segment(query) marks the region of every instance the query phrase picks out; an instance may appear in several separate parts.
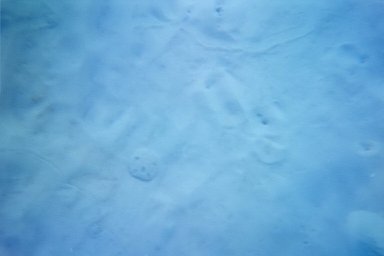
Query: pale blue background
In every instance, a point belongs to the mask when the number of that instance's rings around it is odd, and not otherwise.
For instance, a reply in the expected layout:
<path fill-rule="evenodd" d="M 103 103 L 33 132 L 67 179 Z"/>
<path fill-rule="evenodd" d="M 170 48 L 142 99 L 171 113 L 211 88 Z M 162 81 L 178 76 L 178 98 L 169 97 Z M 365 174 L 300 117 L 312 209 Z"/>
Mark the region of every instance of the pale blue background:
<path fill-rule="evenodd" d="M 1 0 L 0 166 L 0 256 L 7 256 L 283 256 L 384 256 L 384 2 L 380 0 L 139 0 Z"/>

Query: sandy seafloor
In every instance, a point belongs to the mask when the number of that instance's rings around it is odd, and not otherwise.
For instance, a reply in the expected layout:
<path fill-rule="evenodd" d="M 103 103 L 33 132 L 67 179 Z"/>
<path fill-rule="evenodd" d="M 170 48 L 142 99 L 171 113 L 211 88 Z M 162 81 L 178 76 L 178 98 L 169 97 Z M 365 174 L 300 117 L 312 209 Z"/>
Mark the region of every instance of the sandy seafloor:
<path fill-rule="evenodd" d="M 165 0 L 161 1 L 141 0 L 1 0 L 0 174 L 0 256 L 325 256 L 384 256 L 384 0 Z"/>

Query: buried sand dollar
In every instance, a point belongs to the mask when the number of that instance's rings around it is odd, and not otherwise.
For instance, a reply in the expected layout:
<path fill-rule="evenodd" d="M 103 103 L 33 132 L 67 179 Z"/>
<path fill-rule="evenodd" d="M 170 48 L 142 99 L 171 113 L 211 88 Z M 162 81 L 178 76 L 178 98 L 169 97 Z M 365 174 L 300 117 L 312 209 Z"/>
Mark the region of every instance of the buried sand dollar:
<path fill-rule="evenodd" d="M 141 181 L 147 182 L 152 180 L 158 175 L 159 167 L 159 159 L 157 155 L 152 151 L 148 149 L 140 149 L 135 152 L 130 159 L 129 164 L 129 172 L 132 177 Z"/>
<path fill-rule="evenodd" d="M 256 148 L 253 150 L 256 154 L 258 159 L 261 163 L 268 164 L 268 165 L 275 164 L 283 162 L 286 158 L 287 152 L 284 146 L 281 144 L 272 140 L 266 139 L 261 139 L 257 141 Z"/>

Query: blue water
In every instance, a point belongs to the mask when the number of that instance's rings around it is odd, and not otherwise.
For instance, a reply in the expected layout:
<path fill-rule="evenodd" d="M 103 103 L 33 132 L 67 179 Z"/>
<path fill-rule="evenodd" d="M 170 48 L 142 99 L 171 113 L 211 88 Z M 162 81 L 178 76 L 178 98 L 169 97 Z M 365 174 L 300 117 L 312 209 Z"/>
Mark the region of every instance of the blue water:
<path fill-rule="evenodd" d="M 2 0 L 1 6 L 0 163 L 0 256 L 245 256 L 384 256 L 384 3 L 379 0 L 291 0 L 287 1 L 169 0 L 112 0 L 108 1 L 88 0 Z"/>

